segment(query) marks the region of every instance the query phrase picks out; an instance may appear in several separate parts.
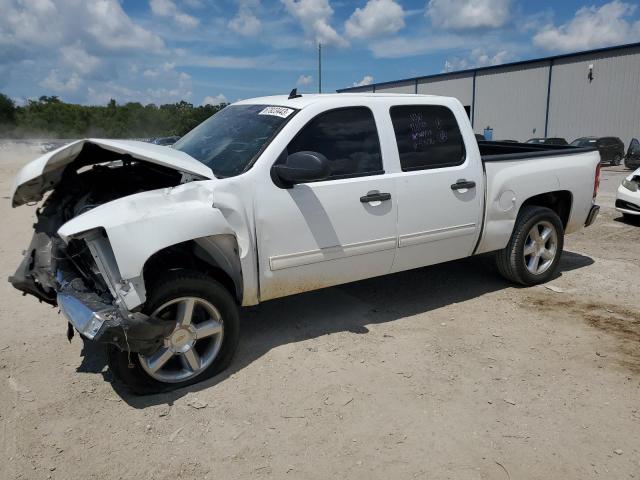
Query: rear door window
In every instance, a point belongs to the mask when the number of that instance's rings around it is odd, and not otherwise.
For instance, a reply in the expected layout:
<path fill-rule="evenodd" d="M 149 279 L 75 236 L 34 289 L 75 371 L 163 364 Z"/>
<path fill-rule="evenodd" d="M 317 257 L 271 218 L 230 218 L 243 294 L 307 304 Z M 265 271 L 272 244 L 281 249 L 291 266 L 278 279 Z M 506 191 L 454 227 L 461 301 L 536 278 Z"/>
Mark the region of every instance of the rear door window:
<path fill-rule="evenodd" d="M 288 155 L 301 151 L 311 151 L 321 153 L 328 159 L 331 170 L 330 179 L 346 178 L 384 173 L 378 134 L 372 111 L 365 107 L 350 107 L 333 110 L 320 114 L 308 123 L 289 144 L 287 148 Z"/>
<path fill-rule="evenodd" d="M 461 165 L 465 160 L 466 154 L 463 140 L 458 124 L 452 111 L 446 107 L 433 105 L 420 105 L 416 106 L 395 106 L 390 109 L 390 114 L 394 129 L 402 171 L 408 171 L 439 168 Z"/>

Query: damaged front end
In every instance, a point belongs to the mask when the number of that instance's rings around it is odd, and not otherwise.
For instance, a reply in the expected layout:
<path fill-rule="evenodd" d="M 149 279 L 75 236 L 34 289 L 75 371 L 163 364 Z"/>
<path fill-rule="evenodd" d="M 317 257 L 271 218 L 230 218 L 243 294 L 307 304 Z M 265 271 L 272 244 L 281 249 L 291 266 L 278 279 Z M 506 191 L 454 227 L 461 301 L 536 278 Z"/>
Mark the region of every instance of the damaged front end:
<path fill-rule="evenodd" d="M 45 302 L 58 307 L 69 323 L 68 338 L 72 339 L 74 329 L 89 340 L 113 344 L 124 350 L 149 355 L 155 351 L 174 326 L 171 322 L 162 321 L 148 316 L 139 311 L 130 311 L 120 297 L 126 290 L 127 285 L 123 282 L 119 285 L 112 283 L 118 280 L 117 268 L 110 253 L 108 242 L 102 231 L 91 232 L 82 239 L 72 239 L 67 246 L 56 234 L 50 235 L 42 231 L 36 231 L 29 249 L 17 271 L 9 280 L 14 287 Z"/>
<path fill-rule="evenodd" d="M 14 206 L 30 201 L 37 201 L 48 190 L 52 190 L 41 207 L 36 212 L 37 219 L 32 239 L 16 272 L 8 279 L 15 288 L 53 306 L 58 306 L 72 327 L 68 329 L 68 337 L 72 337 L 74 328 L 86 339 L 116 345 L 122 350 L 148 355 L 154 352 L 174 327 L 172 323 L 149 317 L 140 311 L 144 302 L 144 284 L 140 281 L 135 285 L 121 278 L 108 237 L 103 229 L 96 228 L 71 238 L 61 238 L 58 232 L 61 226 L 99 206 L 136 193 L 178 186 L 185 181 L 185 173 L 161 164 L 138 159 L 86 140 L 80 148 L 74 144 L 65 151 L 49 154 L 27 165 L 20 175 L 30 175 L 34 164 L 42 163 L 39 174 L 18 183 L 13 198 Z M 58 162 L 58 169 L 51 168 L 52 162 L 41 162 L 45 157 Z"/>

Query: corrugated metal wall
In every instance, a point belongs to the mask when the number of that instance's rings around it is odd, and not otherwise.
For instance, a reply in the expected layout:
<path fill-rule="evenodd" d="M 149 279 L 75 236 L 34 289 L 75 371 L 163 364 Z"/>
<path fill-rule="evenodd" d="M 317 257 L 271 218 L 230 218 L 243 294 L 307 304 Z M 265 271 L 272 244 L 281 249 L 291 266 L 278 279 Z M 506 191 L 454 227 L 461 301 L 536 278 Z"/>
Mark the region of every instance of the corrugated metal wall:
<path fill-rule="evenodd" d="M 609 49 L 486 69 L 479 68 L 476 72 L 474 103 L 473 71 L 417 78 L 417 93 L 457 97 L 463 105 L 473 107 L 474 130 L 479 134 L 488 126 L 492 127 L 494 140 L 509 139 L 524 141 L 532 137 L 544 137 L 547 126 L 546 137 L 558 136 L 570 141 L 582 136 L 619 136 L 627 147 L 631 139 L 640 138 L 640 45 Z M 385 93 L 416 93 L 416 79 L 349 89 L 349 91 Z M 589 64 L 594 65 L 592 82 L 587 77 Z M 548 77 L 551 68 L 551 83 Z"/>
<path fill-rule="evenodd" d="M 539 64 L 509 67 L 477 73 L 474 124 L 476 132 L 481 133 L 485 127 L 490 126 L 493 130 L 493 140 L 499 140 L 507 139 L 525 141 L 532 137 L 544 137 L 548 83 L 549 62 Z"/>
<path fill-rule="evenodd" d="M 553 64 L 548 131 L 549 136 L 561 136 L 570 141 L 581 136 L 619 136 L 628 147 L 631 138 L 640 137 L 640 47 L 623 51 L 593 54 L 558 60 Z M 593 81 L 588 81 L 589 64 L 593 64 Z"/>
<path fill-rule="evenodd" d="M 457 98 L 463 105 L 472 106 L 473 88 L 473 74 L 465 74 L 461 75 L 454 75 L 431 79 L 422 79 L 418 80 L 418 94 L 427 94 L 449 96 Z"/>
<path fill-rule="evenodd" d="M 376 86 L 375 91 L 377 93 L 404 93 L 415 94 L 415 81 L 410 81 L 408 82 L 398 82 L 397 84 L 393 84 Z"/>
<path fill-rule="evenodd" d="M 354 87 L 349 89 L 350 93 L 362 93 L 373 92 L 373 87 L 371 86 L 364 86 L 360 87 Z"/>

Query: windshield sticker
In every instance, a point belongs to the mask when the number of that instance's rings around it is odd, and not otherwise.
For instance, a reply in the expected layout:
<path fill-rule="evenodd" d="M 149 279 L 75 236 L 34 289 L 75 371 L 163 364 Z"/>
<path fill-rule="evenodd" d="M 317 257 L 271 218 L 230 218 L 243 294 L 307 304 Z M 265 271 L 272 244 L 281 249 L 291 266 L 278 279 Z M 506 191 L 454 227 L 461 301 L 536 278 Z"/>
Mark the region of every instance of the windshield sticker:
<path fill-rule="evenodd" d="M 268 115 L 277 116 L 283 118 L 287 118 L 290 114 L 294 112 L 294 110 L 286 107 L 270 106 L 260 111 L 258 115 Z"/>

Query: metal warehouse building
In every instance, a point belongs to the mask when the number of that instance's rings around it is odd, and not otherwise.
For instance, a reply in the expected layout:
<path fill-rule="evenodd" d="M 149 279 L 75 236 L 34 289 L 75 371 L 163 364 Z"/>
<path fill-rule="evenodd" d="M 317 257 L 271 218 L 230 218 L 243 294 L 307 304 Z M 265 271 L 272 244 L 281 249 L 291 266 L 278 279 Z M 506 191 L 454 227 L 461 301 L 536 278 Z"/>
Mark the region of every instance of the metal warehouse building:
<path fill-rule="evenodd" d="M 456 97 L 465 106 L 476 133 L 482 133 L 487 126 L 493 128 L 493 140 L 510 139 L 524 141 L 532 137 L 562 137 L 570 141 L 583 136 L 618 136 L 628 146 L 631 139 L 640 137 L 640 43 L 631 44 L 487 67 L 406 79 L 338 90 L 340 92 L 374 92 L 432 94 Z"/>

